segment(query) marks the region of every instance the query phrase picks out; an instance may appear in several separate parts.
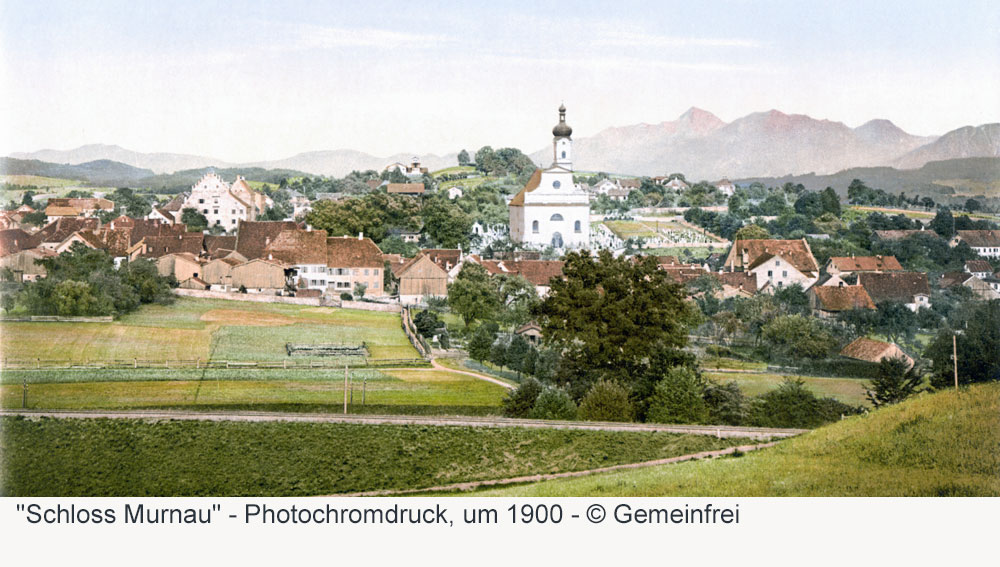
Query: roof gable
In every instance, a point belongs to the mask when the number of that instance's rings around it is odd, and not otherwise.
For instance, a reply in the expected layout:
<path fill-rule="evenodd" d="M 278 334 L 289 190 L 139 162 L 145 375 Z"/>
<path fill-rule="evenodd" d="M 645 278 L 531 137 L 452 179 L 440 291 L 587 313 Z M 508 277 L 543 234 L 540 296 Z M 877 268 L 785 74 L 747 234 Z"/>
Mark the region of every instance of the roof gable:
<path fill-rule="evenodd" d="M 890 272 L 886 273 L 868 272 L 863 272 L 858 275 L 859 285 L 863 286 L 873 300 L 877 303 L 892 301 L 907 303 L 912 302 L 913 297 L 917 295 L 931 295 L 926 274 L 918 272 Z"/>

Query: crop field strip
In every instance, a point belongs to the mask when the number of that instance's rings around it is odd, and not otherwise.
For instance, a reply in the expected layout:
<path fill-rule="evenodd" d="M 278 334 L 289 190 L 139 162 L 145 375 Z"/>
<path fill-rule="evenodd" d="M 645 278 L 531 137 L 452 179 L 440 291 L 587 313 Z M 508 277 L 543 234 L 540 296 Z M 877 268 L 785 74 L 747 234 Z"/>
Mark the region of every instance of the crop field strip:
<path fill-rule="evenodd" d="M 594 431 L 513 427 L 487 427 L 365 424 L 181 420 L 24 418 L 0 415 L 4 433 L 0 442 L 1 496 L 300 496 L 431 487 L 445 484 L 580 470 L 660 459 L 740 445 L 746 441 L 705 436 L 642 431 Z"/>

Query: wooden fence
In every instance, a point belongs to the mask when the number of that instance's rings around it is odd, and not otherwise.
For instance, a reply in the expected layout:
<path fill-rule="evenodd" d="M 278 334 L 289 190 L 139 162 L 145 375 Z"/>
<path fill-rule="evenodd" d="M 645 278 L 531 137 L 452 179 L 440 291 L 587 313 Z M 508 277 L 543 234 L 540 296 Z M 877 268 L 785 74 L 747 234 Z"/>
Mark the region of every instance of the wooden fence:
<path fill-rule="evenodd" d="M 413 346 L 419 352 L 422 357 L 427 358 L 430 356 L 431 349 L 424 338 L 417 332 L 411 318 L 409 307 L 404 307 L 401 312 L 401 318 L 402 328 Z"/>
<path fill-rule="evenodd" d="M 0 321 L 5 322 L 65 322 L 88 323 L 100 323 L 113 322 L 113 316 L 35 316 L 13 317 L 4 316 L 0 317 Z"/>

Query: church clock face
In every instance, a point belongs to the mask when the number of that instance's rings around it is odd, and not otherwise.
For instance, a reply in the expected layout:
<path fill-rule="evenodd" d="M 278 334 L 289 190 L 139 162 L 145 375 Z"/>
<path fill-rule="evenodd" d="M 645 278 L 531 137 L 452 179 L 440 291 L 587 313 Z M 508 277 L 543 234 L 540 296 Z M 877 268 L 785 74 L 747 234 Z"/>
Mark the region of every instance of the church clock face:
<path fill-rule="evenodd" d="M 555 180 L 552 185 L 554 189 L 559 189 L 561 185 L 561 183 L 559 180 Z"/>

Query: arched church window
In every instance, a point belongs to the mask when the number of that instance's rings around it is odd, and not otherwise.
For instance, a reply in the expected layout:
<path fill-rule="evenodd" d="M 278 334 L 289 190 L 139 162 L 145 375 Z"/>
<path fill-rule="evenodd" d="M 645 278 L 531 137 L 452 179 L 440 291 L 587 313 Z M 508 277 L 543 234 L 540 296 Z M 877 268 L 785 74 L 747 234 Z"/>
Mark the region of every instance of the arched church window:
<path fill-rule="evenodd" d="M 574 224 L 574 230 L 577 234 L 581 232 L 581 223 L 578 219 Z"/>
<path fill-rule="evenodd" d="M 566 158 L 566 153 L 564 150 L 561 155 L 562 158 Z"/>
<path fill-rule="evenodd" d="M 534 233 L 538 233 L 539 231 L 539 223 L 537 220 L 532 222 L 532 232 Z"/>
<path fill-rule="evenodd" d="M 553 188 L 557 189 L 560 188 L 561 184 L 562 183 L 558 180 L 554 180 L 552 184 Z"/>
<path fill-rule="evenodd" d="M 562 216 L 561 215 L 557 213 L 558 214 L 553 214 L 550 219 L 550 221 L 562 221 L 564 220 Z"/>

